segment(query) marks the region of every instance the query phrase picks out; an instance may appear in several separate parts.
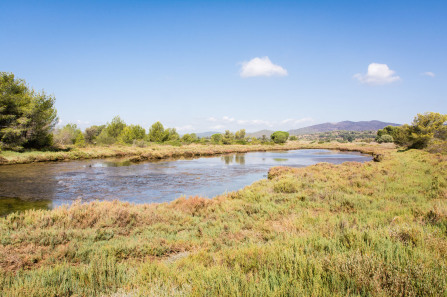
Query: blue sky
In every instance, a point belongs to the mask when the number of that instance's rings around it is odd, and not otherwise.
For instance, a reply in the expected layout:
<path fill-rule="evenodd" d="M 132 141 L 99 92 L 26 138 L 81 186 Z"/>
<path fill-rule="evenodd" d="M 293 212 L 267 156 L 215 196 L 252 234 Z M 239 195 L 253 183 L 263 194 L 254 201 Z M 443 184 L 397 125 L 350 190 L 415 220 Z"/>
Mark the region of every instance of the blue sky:
<path fill-rule="evenodd" d="M 324 122 L 371 120 L 373 119 L 408 124 L 417 113 L 428 111 L 447 113 L 447 1 L 355 1 L 64 1 L 0 1 L 0 71 L 12 72 L 37 90 L 44 89 L 47 93 L 54 94 L 61 124 L 77 123 L 82 127 L 109 122 L 114 115 L 120 115 L 127 123 L 148 126 L 158 120 L 168 127 L 177 127 L 181 133 L 246 128 L 248 132 L 264 129 L 291 129 Z"/>

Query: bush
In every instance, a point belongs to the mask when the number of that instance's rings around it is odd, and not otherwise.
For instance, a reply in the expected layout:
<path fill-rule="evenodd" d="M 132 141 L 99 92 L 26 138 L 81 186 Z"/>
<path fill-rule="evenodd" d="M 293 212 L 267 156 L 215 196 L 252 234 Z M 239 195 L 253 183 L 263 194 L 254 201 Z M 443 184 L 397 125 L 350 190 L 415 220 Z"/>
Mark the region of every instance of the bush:
<path fill-rule="evenodd" d="M 293 135 L 289 137 L 289 140 L 294 141 L 298 140 L 298 137 L 294 135 Z"/>
<path fill-rule="evenodd" d="M 182 142 L 185 143 L 189 144 L 193 142 L 196 142 L 198 139 L 196 134 L 194 133 L 190 133 L 192 134 L 184 134 L 181 139 Z"/>
<path fill-rule="evenodd" d="M 275 131 L 277 132 L 272 133 L 271 138 L 273 142 L 278 144 L 286 142 L 289 136 L 289 134 L 288 132 L 280 131 Z"/>
<path fill-rule="evenodd" d="M 392 143 L 394 140 L 392 136 L 387 134 L 385 134 L 383 135 L 379 137 L 378 136 L 377 142 L 380 143 Z"/>
<path fill-rule="evenodd" d="M 283 178 L 275 183 L 274 186 L 274 192 L 279 193 L 294 193 L 298 192 L 299 188 L 299 184 L 297 180 L 292 177 L 285 177 L 287 178 Z"/>

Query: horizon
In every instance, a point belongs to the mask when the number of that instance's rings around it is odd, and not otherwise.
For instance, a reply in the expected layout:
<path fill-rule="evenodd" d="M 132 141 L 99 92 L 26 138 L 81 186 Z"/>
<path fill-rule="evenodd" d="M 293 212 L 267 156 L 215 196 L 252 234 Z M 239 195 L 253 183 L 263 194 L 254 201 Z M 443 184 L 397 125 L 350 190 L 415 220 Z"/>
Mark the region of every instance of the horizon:
<path fill-rule="evenodd" d="M 248 133 L 264 130 L 291 130 L 328 122 L 376 120 L 402 124 L 411 122 L 417 113 L 429 111 L 447 113 L 446 53 L 447 4 L 442 1 L 398 1 L 392 2 L 325 1 L 318 3 L 285 1 L 211 2 L 196 1 L 182 2 L 131 1 L 124 3 L 117 1 L 80 1 L 75 3 L 16 1 L 0 3 L 0 15 L 4 21 L 0 31 L 3 37 L 0 54 L 8 59 L 0 60 L 0 71 L 10 72 L 36 90 L 54 94 L 61 126 L 71 122 L 83 129 L 89 126 L 105 124 L 118 114 L 128 124 L 138 124 L 146 128 L 158 120 L 166 127 L 175 127 L 180 134 L 246 129 Z"/>

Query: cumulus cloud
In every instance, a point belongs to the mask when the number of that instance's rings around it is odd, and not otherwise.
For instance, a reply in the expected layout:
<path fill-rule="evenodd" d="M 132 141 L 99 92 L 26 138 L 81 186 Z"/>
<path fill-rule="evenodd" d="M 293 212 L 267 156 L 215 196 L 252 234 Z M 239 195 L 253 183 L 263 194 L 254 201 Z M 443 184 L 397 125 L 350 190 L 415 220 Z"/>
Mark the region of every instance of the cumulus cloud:
<path fill-rule="evenodd" d="M 227 116 L 225 116 L 221 119 L 225 122 L 229 122 L 230 123 L 235 121 L 235 119 Z"/>
<path fill-rule="evenodd" d="M 424 72 L 420 74 L 424 76 L 435 77 L 435 74 L 432 72 Z"/>
<path fill-rule="evenodd" d="M 369 64 L 367 73 L 363 75 L 359 73 L 354 75 L 354 78 L 358 79 L 362 83 L 372 85 L 380 85 L 392 83 L 400 80 L 399 76 L 395 75 L 395 71 L 390 69 L 387 64 L 372 63 Z"/>
<path fill-rule="evenodd" d="M 248 77 L 265 76 L 287 76 L 288 74 L 287 70 L 282 67 L 278 65 L 273 64 L 269 58 L 266 56 L 261 58 L 257 57 L 253 58 L 252 60 L 243 62 L 240 72 L 240 76 L 244 78 Z"/>

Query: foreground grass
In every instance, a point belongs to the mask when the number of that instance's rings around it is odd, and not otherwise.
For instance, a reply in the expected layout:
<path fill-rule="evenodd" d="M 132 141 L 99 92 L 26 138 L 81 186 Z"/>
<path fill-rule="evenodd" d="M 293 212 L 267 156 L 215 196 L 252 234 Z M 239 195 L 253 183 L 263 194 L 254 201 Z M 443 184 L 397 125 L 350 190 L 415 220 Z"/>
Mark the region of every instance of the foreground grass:
<path fill-rule="evenodd" d="M 359 151 L 370 154 L 381 154 L 383 150 L 388 147 L 385 145 L 368 145 L 364 143 L 341 144 L 337 142 L 321 144 L 307 142 L 291 141 L 282 145 L 277 144 L 273 145 L 215 145 L 208 144 L 206 145 L 196 144 L 177 146 L 154 144 L 143 148 L 125 145 L 115 145 L 107 147 L 97 146 L 82 148 L 78 148 L 74 147 L 66 151 L 31 151 L 20 153 L 21 152 L 6 151 L 0 152 L 0 165 L 31 163 L 35 162 L 56 161 L 117 157 L 126 157 L 133 161 L 138 161 L 184 157 L 196 157 L 232 153 L 242 153 L 256 151 L 288 150 L 295 149 L 318 148 L 336 149 L 352 151 Z"/>
<path fill-rule="evenodd" d="M 447 157 L 414 150 L 403 152 L 382 149 L 383 162 L 331 164 L 324 163 L 297 169 L 277 167 L 270 170 L 268 180 L 262 180 L 242 190 L 209 200 L 195 197 L 162 204 L 134 205 L 118 202 L 95 202 L 47 211 L 37 210 L 16 214 L 0 219 L 0 296 L 302 296 L 447 296 Z"/>

